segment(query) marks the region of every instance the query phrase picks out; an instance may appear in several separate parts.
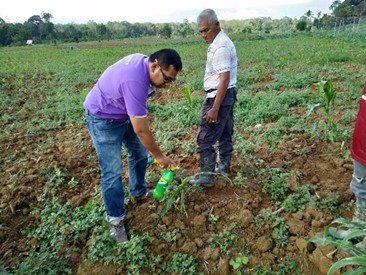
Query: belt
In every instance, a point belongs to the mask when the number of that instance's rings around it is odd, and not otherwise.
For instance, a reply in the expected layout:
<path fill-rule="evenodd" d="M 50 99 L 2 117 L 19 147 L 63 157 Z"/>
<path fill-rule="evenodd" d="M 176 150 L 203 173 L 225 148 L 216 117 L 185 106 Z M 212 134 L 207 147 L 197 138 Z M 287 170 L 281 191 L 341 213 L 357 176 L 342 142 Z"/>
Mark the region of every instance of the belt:
<path fill-rule="evenodd" d="M 216 89 L 210 89 L 204 92 L 208 93 L 218 90 Z"/>
<path fill-rule="evenodd" d="M 217 90 L 217 88 L 212 88 L 214 89 L 210 89 L 204 92 L 209 93 Z M 228 87 L 227 90 L 229 90 L 235 88 L 235 86 L 231 87 Z"/>

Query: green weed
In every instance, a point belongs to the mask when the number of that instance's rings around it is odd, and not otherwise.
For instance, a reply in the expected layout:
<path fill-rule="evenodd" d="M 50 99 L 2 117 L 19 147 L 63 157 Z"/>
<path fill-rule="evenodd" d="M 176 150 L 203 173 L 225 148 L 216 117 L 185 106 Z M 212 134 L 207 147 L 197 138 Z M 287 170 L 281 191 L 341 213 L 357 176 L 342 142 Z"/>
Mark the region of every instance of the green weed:
<path fill-rule="evenodd" d="M 234 244 L 236 243 L 238 239 L 238 235 L 232 232 L 233 229 L 238 227 L 239 226 L 235 223 L 230 223 L 229 227 L 225 227 L 222 232 L 218 233 L 213 233 L 208 240 L 208 242 L 209 246 L 214 247 L 219 247 L 222 252 L 226 254 L 229 254 L 230 252 L 229 248 Z"/>
<path fill-rule="evenodd" d="M 269 171 L 269 175 L 268 173 L 267 179 L 262 182 L 262 188 L 264 192 L 270 195 L 273 199 L 278 200 L 284 199 L 288 190 L 289 186 L 288 180 L 289 174 L 281 171 L 280 169 L 276 168 L 270 168 Z"/>
<path fill-rule="evenodd" d="M 291 212 L 295 213 L 299 211 L 303 211 L 308 203 L 311 201 L 311 195 L 309 191 L 309 187 L 305 185 L 303 186 L 298 187 L 295 193 L 288 195 L 282 204 L 282 206 L 286 212 Z"/>
<path fill-rule="evenodd" d="M 247 265 L 249 261 L 249 258 L 246 256 L 238 256 L 235 258 L 230 260 L 229 263 L 231 267 L 232 265 L 233 270 L 237 272 L 235 273 L 238 275 L 243 274 L 240 271 L 243 267 Z"/>
<path fill-rule="evenodd" d="M 177 253 L 173 255 L 172 260 L 169 264 L 164 264 L 163 266 L 163 270 L 170 273 L 177 274 L 186 275 L 184 274 L 191 275 L 196 275 L 197 273 L 196 268 L 196 264 L 193 257 L 185 254 L 179 253 Z"/>
<path fill-rule="evenodd" d="M 37 249 L 32 249 L 26 260 L 19 264 L 15 270 L 15 274 L 72 274 L 72 270 L 68 265 L 68 261 L 72 255 L 71 247 L 63 250 L 65 244 L 71 240 L 80 238 L 84 234 L 91 228 L 101 223 L 102 211 L 102 207 L 96 203 L 90 202 L 87 206 L 74 209 L 68 204 L 62 205 L 55 201 L 45 201 L 43 210 L 35 209 L 33 213 L 41 217 L 41 223 L 33 228 L 25 230 L 26 236 L 36 240 L 38 245 Z"/>

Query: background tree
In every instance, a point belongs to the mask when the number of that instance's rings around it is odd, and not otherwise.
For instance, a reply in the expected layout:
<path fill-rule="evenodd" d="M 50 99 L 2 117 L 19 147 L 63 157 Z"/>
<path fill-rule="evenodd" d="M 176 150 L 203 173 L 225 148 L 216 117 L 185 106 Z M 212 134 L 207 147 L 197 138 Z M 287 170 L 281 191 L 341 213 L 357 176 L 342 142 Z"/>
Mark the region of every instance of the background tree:
<path fill-rule="evenodd" d="M 298 21 L 296 25 L 296 29 L 300 31 L 304 31 L 307 30 L 308 22 L 307 20 L 303 19 L 302 19 Z"/>
<path fill-rule="evenodd" d="M 166 38 L 170 38 L 172 33 L 172 27 L 168 24 L 164 24 L 162 28 L 160 29 L 159 33 L 161 37 Z"/>
<path fill-rule="evenodd" d="M 41 16 L 43 20 L 43 21 L 41 24 L 41 28 L 42 32 L 44 35 L 46 39 L 51 40 L 54 38 L 54 24 L 51 22 L 50 21 L 53 17 L 51 13 L 42 13 Z"/>
<path fill-rule="evenodd" d="M 308 21 L 312 21 L 312 20 L 314 16 L 311 10 L 308 10 L 304 15 L 307 19 Z"/>
<path fill-rule="evenodd" d="M 332 15 L 336 17 L 346 18 L 348 17 L 352 17 L 353 15 L 353 5 L 351 2 L 351 0 L 347 0 L 343 2 L 337 0 L 333 2 L 333 3 L 330 7 L 330 8 L 332 11 Z"/>
<path fill-rule="evenodd" d="M 183 23 L 182 23 L 178 25 L 177 32 L 178 35 L 184 38 L 189 35 L 194 33 L 194 31 L 191 26 L 188 20 L 184 18 Z"/>
<path fill-rule="evenodd" d="M 37 37 L 40 42 L 42 41 L 42 26 L 43 22 L 42 18 L 38 15 L 32 15 L 25 23 L 25 25 L 28 30 L 30 37 L 28 38 L 33 38 L 31 39 L 36 40 Z"/>
<path fill-rule="evenodd" d="M 4 46 L 9 45 L 12 43 L 12 35 L 13 37 L 12 29 L 10 24 L 0 23 L 0 46 Z"/>

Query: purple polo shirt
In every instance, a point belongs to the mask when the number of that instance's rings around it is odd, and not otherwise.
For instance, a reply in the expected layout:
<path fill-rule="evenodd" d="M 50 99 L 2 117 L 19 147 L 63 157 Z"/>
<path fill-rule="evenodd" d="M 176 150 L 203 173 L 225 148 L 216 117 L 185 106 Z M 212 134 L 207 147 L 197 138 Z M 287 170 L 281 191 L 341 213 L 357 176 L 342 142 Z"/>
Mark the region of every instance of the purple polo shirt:
<path fill-rule="evenodd" d="M 131 117 L 147 117 L 147 100 L 149 95 L 149 91 L 152 91 L 154 87 L 150 85 L 148 63 L 148 56 L 141 54 L 133 54 L 123 58 L 106 69 L 97 82 L 88 94 L 83 104 L 86 109 L 94 115 L 101 118 L 124 121 Z"/>

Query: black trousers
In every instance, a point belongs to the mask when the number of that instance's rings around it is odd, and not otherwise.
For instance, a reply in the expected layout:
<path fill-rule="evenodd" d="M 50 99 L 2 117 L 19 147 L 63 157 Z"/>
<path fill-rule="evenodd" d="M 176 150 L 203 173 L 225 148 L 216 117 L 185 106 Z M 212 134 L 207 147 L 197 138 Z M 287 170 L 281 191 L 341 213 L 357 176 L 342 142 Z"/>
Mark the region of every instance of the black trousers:
<path fill-rule="evenodd" d="M 234 124 L 233 109 L 236 99 L 236 92 L 235 88 L 228 89 L 224 99 L 219 109 L 217 121 L 214 123 L 208 123 L 203 118 L 208 111 L 212 108 L 215 98 L 209 98 L 204 101 L 202 108 L 198 133 L 196 139 L 199 153 L 215 153 L 214 145 L 218 142 L 220 155 L 224 156 L 231 155 L 233 148 L 233 143 L 232 138 L 234 130 Z"/>

